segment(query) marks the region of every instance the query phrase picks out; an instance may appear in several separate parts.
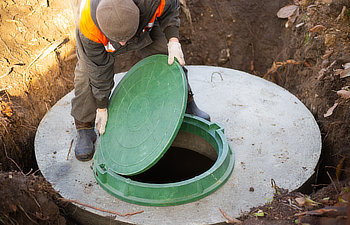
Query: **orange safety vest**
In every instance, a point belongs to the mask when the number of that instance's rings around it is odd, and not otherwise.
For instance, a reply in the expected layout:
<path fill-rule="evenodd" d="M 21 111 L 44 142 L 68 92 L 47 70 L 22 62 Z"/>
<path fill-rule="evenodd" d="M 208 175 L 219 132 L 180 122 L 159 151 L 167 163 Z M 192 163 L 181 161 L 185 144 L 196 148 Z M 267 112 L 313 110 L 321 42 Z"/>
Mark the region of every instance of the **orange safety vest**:
<path fill-rule="evenodd" d="M 115 50 L 114 48 L 105 35 L 101 32 L 93 21 L 92 17 L 91 16 L 90 4 L 90 0 L 85 0 L 85 5 L 83 0 L 82 4 L 84 4 L 83 8 L 81 8 L 81 15 L 79 24 L 79 28 L 82 34 L 87 38 L 97 43 L 102 43 L 105 47 L 106 51 L 110 52 L 114 52 Z M 143 30 L 144 33 L 146 28 L 149 29 L 153 27 L 156 18 L 161 16 L 163 12 L 165 4 L 165 0 L 161 0 L 160 4 L 156 10 L 153 16 L 147 25 Z"/>

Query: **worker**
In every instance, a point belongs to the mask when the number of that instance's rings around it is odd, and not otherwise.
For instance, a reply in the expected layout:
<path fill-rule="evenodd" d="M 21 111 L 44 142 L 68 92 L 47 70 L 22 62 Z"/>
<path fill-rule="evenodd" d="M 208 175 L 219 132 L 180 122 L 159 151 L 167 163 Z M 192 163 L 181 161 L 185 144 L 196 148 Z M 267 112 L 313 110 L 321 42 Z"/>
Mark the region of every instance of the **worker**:
<path fill-rule="evenodd" d="M 77 55 L 78 61 L 75 70 L 75 77 L 74 82 L 75 88 L 71 114 L 74 118 L 77 131 L 77 139 L 75 149 L 76 158 L 81 161 L 89 161 L 94 155 L 94 143 L 97 137 L 94 129 L 95 125 L 100 135 L 104 134 L 108 116 L 107 108 L 110 94 L 114 84 L 114 56 L 135 50 L 140 50 L 141 56 L 145 57 L 156 54 L 168 54 L 168 64 L 173 64 L 175 57 L 181 66 L 186 65 L 179 40 L 179 5 L 178 0 L 83 0 L 80 9 L 80 17 L 76 32 Z M 192 114 L 210 120 L 209 115 L 198 108 L 193 98 L 193 94 L 188 84 L 189 89 L 186 113 Z M 183 68 L 187 77 L 187 69 Z"/>

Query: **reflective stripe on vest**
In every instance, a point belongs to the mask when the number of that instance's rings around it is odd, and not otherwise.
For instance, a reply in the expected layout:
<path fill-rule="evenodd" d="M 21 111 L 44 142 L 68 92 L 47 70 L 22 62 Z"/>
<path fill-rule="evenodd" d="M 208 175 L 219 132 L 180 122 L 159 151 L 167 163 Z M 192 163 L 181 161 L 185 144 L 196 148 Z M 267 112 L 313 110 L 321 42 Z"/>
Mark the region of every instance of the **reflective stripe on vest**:
<path fill-rule="evenodd" d="M 108 41 L 107 45 L 104 46 L 107 52 L 112 52 L 116 51 L 112 44 L 109 42 Z"/>
<path fill-rule="evenodd" d="M 147 25 L 146 28 L 152 28 L 154 24 L 156 18 L 161 16 L 163 12 L 165 4 L 165 0 L 161 0 L 160 4 L 157 9 L 155 13 Z"/>
<path fill-rule="evenodd" d="M 93 21 L 91 17 L 90 4 L 90 0 L 83 0 L 81 4 L 81 13 L 80 17 L 79 28 L 82 34 L 87 38 L 97 43 L 102 43 L 104 46 L 107 52 L 113 52 L 116 50 L 115 49 L 105 36 L 98 28 Z M 165 4 L 165 0 L 161 0 L 160 4 L 157 9 L 153 16 L 146 27 L 147 28 L 152 28 L 154 24 L 156 17 L 160 17 L 162 15 L 164 8 Z"/>

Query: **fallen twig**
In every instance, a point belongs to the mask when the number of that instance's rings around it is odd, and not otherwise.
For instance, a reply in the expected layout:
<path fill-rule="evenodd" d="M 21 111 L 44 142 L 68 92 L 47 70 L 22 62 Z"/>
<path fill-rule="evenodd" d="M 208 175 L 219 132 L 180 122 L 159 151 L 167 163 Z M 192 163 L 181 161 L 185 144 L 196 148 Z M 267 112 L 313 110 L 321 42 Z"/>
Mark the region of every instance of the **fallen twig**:
<path fill-rule="evenodd" d="M 336 217 L 339 216 L 345 216 L 347 212 L 347 207 L 331 206 L 329 206 L 327 207 L 315 210 L 302 212 L 300 213 L 295 214 L 295 216 L 311 215 L 315 216 L 319 216 L 324 215 Z"/>
<path fill-rule="evenodd" d="M 18 205 L 18 206 L 23 212 L 29 220 L 35 224 L 39 224 L 31 218 L 25 211 L 21 205 Z"/>
<path fill-rule="evenodd" d="M 46 57 L 47 55 L 53 51 L 65 41 L 66 40 L 57 40 L 59 41 L 55 41 L 47 45 L 34 60 L 30 63 L 26 69 L 27 72 L 31 66 L 37 61 L 42 58 Z"/>
<path fill-rule="evenodd" d="M 220 207 L 219 209 L 220 211 L 225 218 L 226 219 L 227 219 L 226 223 L 233 224 L 242 224 L 242 221 L 239 220 L 234 218 L 229 217 Z"/>
<path fill-rule="evenodd" d="M 303 61 L 287 60 L 286 61 L 278 62 L 273 62 L 273 65 L 272 66 L 262 78 L 266 79 L 267 76 L 273 73 L 278 73 L 278 71 L 277 71 L 279 67 L 285 66 L 289 64 L 294 64 L 298 65 L 299 64 L 303 64 L 308 67 L 311 67 L 307 62 Z M 281 80 L 281 77 L 280 78 Z"/>
<path fill-rule="evenodd" d="M 25 176 L 24 172 L 23 171 L 20 167 L 15 161 L 16 160 L 14 160 L 10 157 L 8 155 L 5 143 L 3 143 L 5 153 L 5 157 L 15 164 L 18 169 L 19 169 L 23 176 L 24 175 Z"/>
<path fill-rule="evenodd" d="M 294 208 L 298 210 L 303 210 L 301 208 L 297 206 L 290 203 L 291 204 L 283 203 L 281 204 L 288 206 L 292 208 Z"/>
<path fill-rule="evenodd" d="M 4 128 L 7 134 L 8 133 L 9 133 L 6 127 L 7 123 L 8 125 L 8 120 L 9 119 L 0 117 L 0 123 Z"/>
<path fill-rule="evenodd" d="M 66 160 L 68 160 L 70 152 L 71 152 L 72 147 L 74 140 L 73 138 L 71 141 L 69 150 L 67 155 Z"/>
<path fill-rule="evenodd" d="M 33 170 L 31 167 L 30 171 L 25 174 L 25 176 L 28 176 Z"/>
<path fill-rule="evenodd" d="M 139 214 L 144 212 L 144 210 L 139 211 L 131 213 L 127 213 L 123 214 L 113 211 L 102 209 L 89 205 L 88 204 L 79 202 L 75 200 L 73 200 L 62 198 L 57 198 L 62 201 L 74 203 L 87 207 L 94 209 L 99 211 L 108 213 L 120 216 L 121 217 L 125 217 L 129 216 L 127 217 L 134 215 Z"/>
<path fill-rule="evenodd" d="M 50 53 L 54 51 L 61 45 L 67 42 L 68 42 L 69 39 L 67 37 L 66 39 L 55 41 L 46 46 L 39 54 L 27 67 L 24 73 L 23 72 L 23 77 L 24 83 L 25 85 L 26 74 L 29 70 L 32 65 L 39 60 L 45 57 L 50 54 Z"/>
<path fill-rule="evenodd" d="M 330 179 L 332 184 L 334 188 L 338 195 L 339 193 L 335 184 L 328 171 L 326 171 L 327 174 Z"/>
<path fill-rule="evenodd" d="M 250 69 L 253 74 L 259 76 L 259 74 L 255 69 L 254 63 L 255 55 L 254 46 L 252 42 L 250 44 L 252 52 L 252 58 L 250 64 Z"/>

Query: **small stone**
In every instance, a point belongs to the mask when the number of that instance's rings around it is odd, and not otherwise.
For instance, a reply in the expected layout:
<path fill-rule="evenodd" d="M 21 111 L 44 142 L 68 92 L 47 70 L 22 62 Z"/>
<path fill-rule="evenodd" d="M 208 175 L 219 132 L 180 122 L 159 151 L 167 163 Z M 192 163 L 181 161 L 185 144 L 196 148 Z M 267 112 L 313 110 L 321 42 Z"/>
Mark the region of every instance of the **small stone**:
<path fill-rule="evenodd" d="M 230 49 L 226 48 L 228 49 L 222 49 L 220 52 L 219 58 L 218 60 L 218 64 L 221 65 L 222 65 L 229 61 L 230 55 Z"/>

